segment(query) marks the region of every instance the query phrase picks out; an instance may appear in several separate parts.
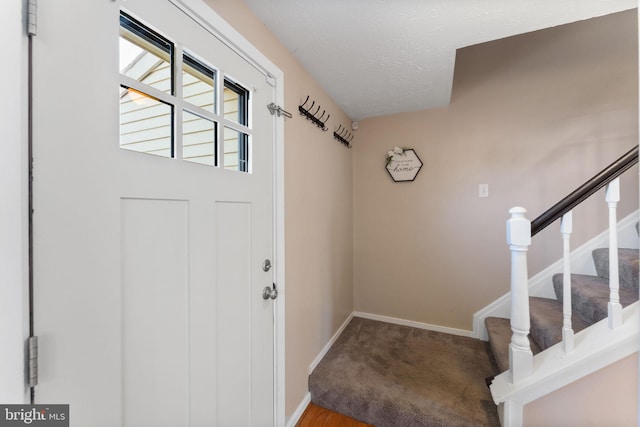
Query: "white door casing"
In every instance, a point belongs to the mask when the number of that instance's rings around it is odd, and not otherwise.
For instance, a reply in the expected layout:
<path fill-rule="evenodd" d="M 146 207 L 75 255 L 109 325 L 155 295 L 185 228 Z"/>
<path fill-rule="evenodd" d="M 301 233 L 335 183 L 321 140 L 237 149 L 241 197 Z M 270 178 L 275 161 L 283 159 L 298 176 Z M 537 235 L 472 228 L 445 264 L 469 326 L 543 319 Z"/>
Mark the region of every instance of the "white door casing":
<path fill-rule="evenodd" d="M 282 222 L 282 200 L 275 197 L 282 188 L 281 170 L 281 147 L 269 142 L 281 137 L 282 125 L 276 125 L 264 106 L 283 97 L 281 87 L 267 85 L 264 72 L 281 79 L 281 73 L 233 32 L 200 0 L 180 2 L 131 0 L 120 3 L 67 0 L 63 2 L 40 2 L 38 35 L 35 41 L 34 109 L 35 131 L 35 329 L 40 338 L 40 383 L 35 394 L 37 403 L 70 403 L 72 425 L 194 425 L 283 425 L 283 266 L 282 229 L 277 227 L 275 246 L 273 224 Z M 117 46 L 119 6 L 186 47 L 252 91 L 252 173 L 246 174 L 123 150 L 118 147 L 118 85 Z M 211 21 L 240 42 L 242 55 L 234 52 L 201 25 Z M 261 289 L 277 280 L 281 298 L 276 302 L 262 300 Z M 266 257 L 274 261 L 275 269 L 264 273 L 261 264 Z M 181 12 L 177 6 L 188 9 L 194 20 Z M 274 335 L 278 357 L 274 362 Z"/>

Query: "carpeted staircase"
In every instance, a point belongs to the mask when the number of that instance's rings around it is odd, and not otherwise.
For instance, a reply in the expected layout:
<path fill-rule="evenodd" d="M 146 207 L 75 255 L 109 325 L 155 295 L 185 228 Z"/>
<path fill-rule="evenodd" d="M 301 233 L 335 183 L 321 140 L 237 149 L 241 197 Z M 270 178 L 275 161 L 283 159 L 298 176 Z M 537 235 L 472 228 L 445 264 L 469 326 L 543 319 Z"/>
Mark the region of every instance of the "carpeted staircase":
<path fill-rule="evenodd" d="M 598 276 L 571 274 L 572 327 L 576 333 L 607 317 L 609 297 L 609 248 L 601 248 L 593 250 L 592 255 Z M 563 279 L 562 274 L 556 274 L 552 278 L 556 299 L 529 297 L 531 327 L 529 336 L 532 350 L 534 355 L 554 345 L 562 340 L 562 323 Z M 619 258 L 620 300 L 622 308 L 638 300 L 639 262 L 639 251 L 635 249 L 618 249 Z M 509 369 L 509 345 L 512 333 L 509 319 L 489 317 L 485 321 L 489 337 L 490 348 L 501 373 Z"/>
<path fill-rule="evenodd" d="M 379 427 L 458 426 L 499 426 L 496 407 L 484 379 L 509 369 L 509 345 L 512 333 L 509 319 L 493 317 L 485 318 L 489 339 L 489 344 L 473 339 L 354 317 L 338 339 L 309 377 L 309 389 L 313 403 Z M 576 333 L 607 317 L 609 294 L 609 256 L 607 247 L 591 252 L 598 276 L 572 274 L 572 326 Z M 562 312 L 562 274 L 556 274 L 552 280 L 557 299 L 530 297 L 530 341 L 534 355 L 561 341 L 563 317 Z M 639 254 L 638 249 L 619 249 L 620 302 L 624 307 L 638 300 Z"/>

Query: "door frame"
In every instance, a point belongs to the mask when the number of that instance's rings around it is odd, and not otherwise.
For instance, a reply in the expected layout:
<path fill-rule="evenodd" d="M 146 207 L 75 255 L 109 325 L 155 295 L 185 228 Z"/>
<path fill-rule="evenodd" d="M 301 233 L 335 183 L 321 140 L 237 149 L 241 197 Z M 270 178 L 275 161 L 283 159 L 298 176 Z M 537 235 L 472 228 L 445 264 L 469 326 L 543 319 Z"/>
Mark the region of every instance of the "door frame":
<path fill-rule="evenodd" d="M 273 167 L 274 211 L 274 268 L 274 280 L 278 287 L 278 297 L 274 303 L 274 425 L 281 427 L 285 426 L 285 307 L 286 292 L 285 279 L 284 174 L 284 119 L 276 119 L 274 127 L 274 163 Z M 168 0 L 202 25 L 231 49 L 265 75 L 274 87 L 276 105 L 284 105 L 284 73 L 261 52 L 202 0 Z"/>

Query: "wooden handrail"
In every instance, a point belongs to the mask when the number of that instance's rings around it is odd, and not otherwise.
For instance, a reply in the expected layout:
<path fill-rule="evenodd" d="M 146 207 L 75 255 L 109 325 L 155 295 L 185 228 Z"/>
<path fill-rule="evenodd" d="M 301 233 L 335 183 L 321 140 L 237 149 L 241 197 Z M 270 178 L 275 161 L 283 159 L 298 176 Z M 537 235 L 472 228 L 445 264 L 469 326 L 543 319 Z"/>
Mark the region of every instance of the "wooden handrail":
<path fill-rule="evenodd" d="M 533 236 L 561 217 L 600 189 L 608 184 L 638 162 L 638 146 L 637 145 L 593 177 L 531 222 L 531 236 Z"/>

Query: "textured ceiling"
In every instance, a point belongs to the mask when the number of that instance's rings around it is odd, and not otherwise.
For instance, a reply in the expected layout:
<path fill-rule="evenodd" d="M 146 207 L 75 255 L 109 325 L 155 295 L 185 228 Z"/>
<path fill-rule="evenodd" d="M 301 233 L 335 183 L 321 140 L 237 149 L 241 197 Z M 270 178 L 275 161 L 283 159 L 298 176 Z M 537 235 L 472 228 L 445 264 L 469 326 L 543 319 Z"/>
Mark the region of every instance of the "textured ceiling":
<path fill-rule="evenodd" d="M 637 0 L 243 0 L 296 57 L 342 109 L 354 120 L 381 115 L 446 106 L 450 99 L 456 49 L 484 42 L 637 7 Z"/>

